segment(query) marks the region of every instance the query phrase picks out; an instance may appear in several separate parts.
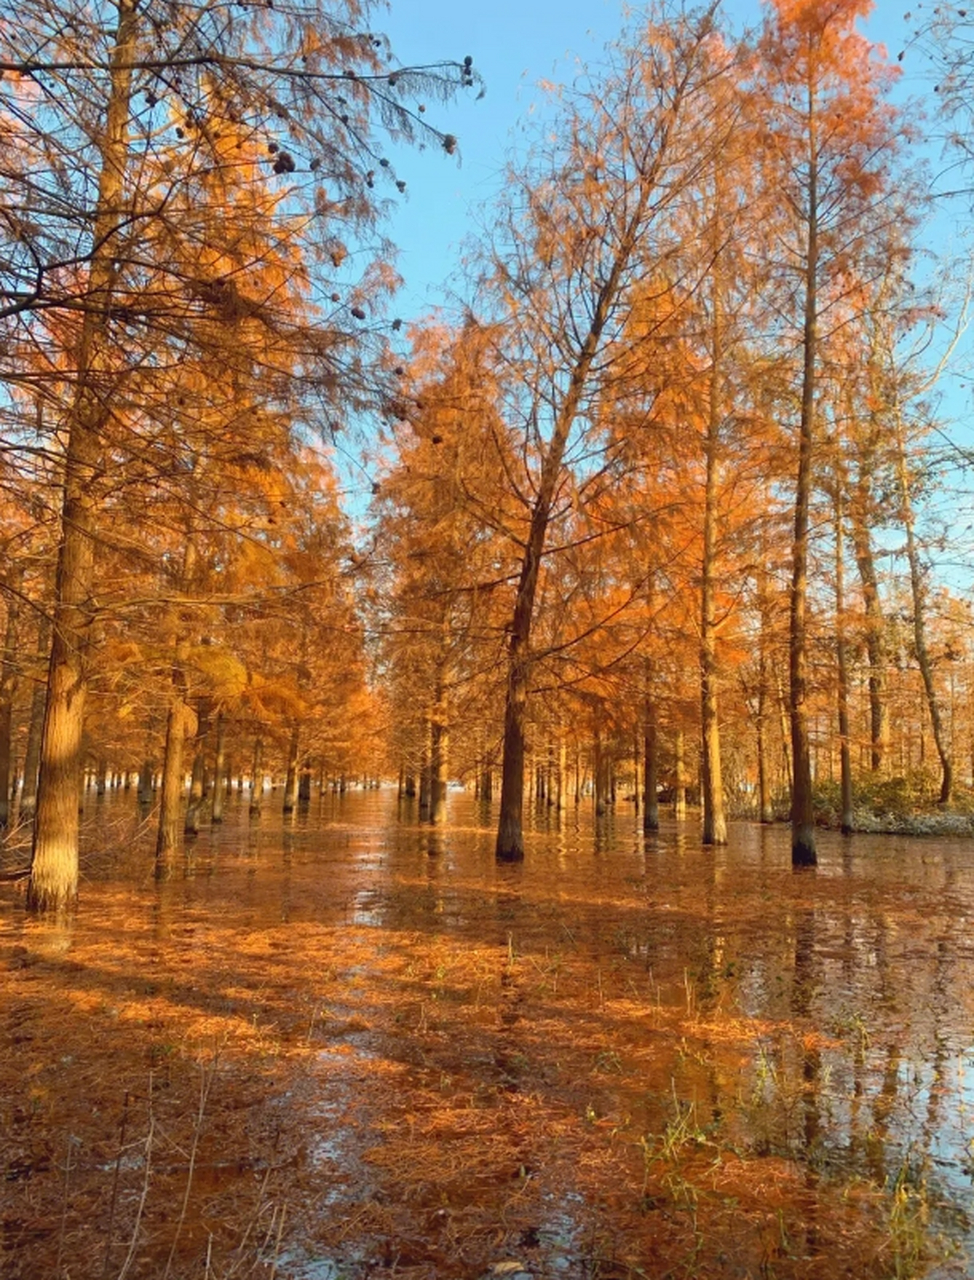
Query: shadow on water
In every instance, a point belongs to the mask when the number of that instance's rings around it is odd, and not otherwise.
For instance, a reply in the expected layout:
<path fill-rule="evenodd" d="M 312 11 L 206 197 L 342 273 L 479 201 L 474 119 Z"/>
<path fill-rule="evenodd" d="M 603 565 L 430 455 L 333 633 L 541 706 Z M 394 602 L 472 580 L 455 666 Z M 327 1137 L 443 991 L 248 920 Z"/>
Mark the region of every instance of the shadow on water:
<path fill-rule="evenodd" d="M 523 864 L 496 863 L 491 807 L 452 794 L 447 828 L 421 823 L 416 803 L 385 792 L 326 794 L 282 821 L 269 794 L 258 820 L 232 795 L 221 827 L 203 831 L 165 880 L 154 881 L 151 832 L 121 796 L 98 802 L 78 918 L 54 940 L 24 920 L 16 888 L 3 886 L 0 985 L 7 1051 L 0 1066 L 0 1132 L 9 1135 L 0 1200 L 0 1273 L 16 1278 L 54 1273 L 69 1251 L 84 1276 L 229 1275 L 248 1270 L 301 1277 L 524 1274 L 573 1277 L 644 1275 L 797 1277 L 963 1275 L 974 1235 L 967 1215 L 971 1183 L 974 852 L 966 842 L 822 836 L 818 871 L 792 874 L 786 830 L 736 824 L 727 848 L 704 849 L 692 819 L 646 835 L 626 808 L 595 820 L 588 806 L 537 813 Z"/>

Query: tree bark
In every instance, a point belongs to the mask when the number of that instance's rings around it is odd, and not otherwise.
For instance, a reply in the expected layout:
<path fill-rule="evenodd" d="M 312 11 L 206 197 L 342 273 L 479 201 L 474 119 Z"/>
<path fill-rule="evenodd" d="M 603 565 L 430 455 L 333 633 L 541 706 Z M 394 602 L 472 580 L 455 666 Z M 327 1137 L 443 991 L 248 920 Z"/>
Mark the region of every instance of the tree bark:
<path fill-rule="evenodd" d="M 299 726 L 294 722 L 289 736 L 285 783 L 283 798 L 283 813 L 288 814 L 293 812 L 297 805 L 298 794 Z"/>
<path fill-rule="evenodd" d="M 170 873 L 172 859 L 180 844 L 181 820 L 181 805 L 184 782 L 183 754 L 189 712 L 185 702 L 185 685 L 181 667 L 175 666 L 173 671 L 171 701 L 168 714 L 160 797 L 160 809 L 156 848 L 156 878 L 165 879 Z"/>
<path fill-rule="evenodd" d="M 953 763 L 950 748 L 944 728 L 927 639 L 925 614 L 927 603 L 925 577 L 916 536 L 902 416 L 897 405 L 895 415 L 896 473 L 899 493 L 900 517 L 906 537 L 906 545 L 913 610 L 913 630 L 914 646 L 921 675 L 928 714 L 941 770 L 941 782 L 938 803 L 943 806 L 949 804 L 953 788 Z"/>
<path fill-rule="evenodd" d="M 88 294 L 78 345 L 74 401 L 67 420 L 60 542 L 55 581 L 53 631 L 27 906 L 34 913 L 71 909 L 77 897 L 79 813 L 82 737 L 88 654 L 94 610 L 91 601 L 99 480 L 103 467 L 100 435 L 109 413 L 103 382 L 107 367 L 107 320 L 116 278 L 115 235 L 125 216 L 123 193 L 128 146 L 128 125 L 137 29 L 136 0 L 117 0 L 118 24 L 108 72 L 109 87 L 105 126 L 100 145 L 97 201 L 93 219 Z"/>
<path fill-rule="evenodd" d="M 870 480 L 861 474 L 857 484 L 856 500 L 851 507 L 851 529 L 854 552 L 861 585 L 866 623 L 865 627 L 866 649 L 869 669 L 868 688 L 870 715 L 870 755 L 872 772 L 887 773 L 890 742 L 890 721 L 888 695 L 886 625 L 883 613 L 870 531 L 866 521 L 866 513 L 872 506 L 869 490 Z M 860 461 L 860 472 L 866 465 Z"/>
<path fill-rule="evenodd" d="M 17 671 L 16 660 L 22 574 L 15 570 L 6 593 L 7 610 L 2 655 L 0 662 L 0 829 L 5 829 L 9 825 L 11 817 L 11 782 L 13 745 L 12 741 L 13 705 L 17 681 Z"/>
<path fill-rule="evenodd" d="M 815 102 L 811 85 L 808 91 L 809 146 L 807 232 L 803 337 L 802 341 L 803 363 L 798 472 L 796 480 L 790 613 L 789 662 L 790 686 L 790 719 L 792 754 L 792 792 L 791 815 L 793 866 L 813 866 L 817 864 L 807 709 L 807 594 L 809 519 L 812 476 L 818 330 L 818 167 Z"/>
<path fill-rule="evenodd" d="M 37 676 L 33 676 L 33 688 L 31 697 L 30 718 L 24 764 L 24 775 L 19 814 L 21 820 L 33 819 L 36 809 L 38 773 L 47 691 L 46 681 Z M 41 615 L 38 628 L 37 649 L 38 665 L 46 668 L 49 662 L 51 635 L 51 625 L 46 615 Z"/>
<path fill-rule="evenodd" d="M 838 716 L 840 751 L 841 828 L 843 834 L 851 834 L 853 827 L 853 794 L 849 705 L 850 682 L 845 621 L 845 576 L 844 553 L 844 508 L 841 478 L 837 478 L 835 496 L 835 589 L 838 696 Z"/>
<path fill-rule="evenodd" d="M 251 775 L 251 791 L 249 803 L 249 813 L 251 817 L 259 817 L 262 805 L 264 780 L 263 745 L 262 740 L 258 735 L 255 739 Z"/>
<path fill-rule="evenodd" d="M 685 736 L 684 731 L 682 727 L 676 729 L 674 742 L 675 760 L 674 799 L 674 815 L 676 819 L 682 821 L 686 816 L 686 785 L 685 762 Z"/>
<path fill-rule="evenodd" d="M 211 824 L 222 824 L 225 798 L 228 784 L 229 773 L 226 768 L 225 751 L 226 725 L 224 716 L 221 712 L 217 714 L 215 755 L 211 813 Z"/>

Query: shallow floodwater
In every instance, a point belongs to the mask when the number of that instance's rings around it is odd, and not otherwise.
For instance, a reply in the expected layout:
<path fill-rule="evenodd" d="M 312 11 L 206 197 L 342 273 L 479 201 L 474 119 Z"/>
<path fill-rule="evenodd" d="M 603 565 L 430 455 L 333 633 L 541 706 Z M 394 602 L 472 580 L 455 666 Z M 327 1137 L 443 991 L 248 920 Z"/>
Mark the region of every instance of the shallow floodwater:
<path fill-rule="evenodd" d="M 373 1276 L 706 1277 L 968 1276 L 974 1249 L 974 939 L 974 842 L 821 834 L 817 872 L 792 872 L 787 830 L 735 823 L 726 849 L 703 849 L 693 819 L 644 839 L 630 804 L 597 826 L 588 808 L 538 815 L 521 867 L 494 863 L 492 812 L 461 793 L 450 795 L 450 827 L 434 833 L 391 791 L 316 797 L 308 812 L 284 823 L 271 794 L 256 825 L 232 798 L 225 825 L 199 837 L 160 881 L 154 878 L 150 836 L 126 794 L 86 805 L 85 877 L 78 916 L 69 930 L 25 922 L 19 886 L 0 885 L 0 1164 L 0 1276 L 89 1277 L 273 1276 L 317 1280 Z"/>

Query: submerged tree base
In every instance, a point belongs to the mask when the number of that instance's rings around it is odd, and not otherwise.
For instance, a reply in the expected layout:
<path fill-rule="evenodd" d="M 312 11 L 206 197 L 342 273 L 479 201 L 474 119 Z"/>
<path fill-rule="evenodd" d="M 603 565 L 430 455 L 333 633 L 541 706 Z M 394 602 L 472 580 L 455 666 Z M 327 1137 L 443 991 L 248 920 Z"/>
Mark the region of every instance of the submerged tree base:
<path fill-rule="evenodd" d="M 505 846 L 498 844 L 495 853 L 496 861 L 503 863 L 516 863 L 524 861 L 524 850 L 523 845 Z"/>
<path fill-rule="evenodd" d="M 792 846 L 791 859 L 793 867 L 811 867 L 817 865 L 817 857 L 814 827 L 806 825 L 800 825 L 792 828 Z"/>

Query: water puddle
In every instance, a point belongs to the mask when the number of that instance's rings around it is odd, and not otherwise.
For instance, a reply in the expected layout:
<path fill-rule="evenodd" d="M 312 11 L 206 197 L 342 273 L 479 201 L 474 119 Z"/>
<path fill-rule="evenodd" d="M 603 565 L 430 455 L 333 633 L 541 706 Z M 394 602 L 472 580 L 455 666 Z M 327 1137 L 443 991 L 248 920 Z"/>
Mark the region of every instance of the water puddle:
<path fill-rule="evenodd" d="M 628 810 L 596 829 L 585 811 L 538 823 L 523 867 L 494 864 L 489 813 L 451 792 L 451 826 L 433 834 L 387 792 L 326 797 L 285 828 L 269 806 L 255 825 L 240 805 L 157 885 L 145 836 L 121 842 L 118 856 L 90 855 L 78 918 L 66 933 L 24 924 L 17 886 L 0 896 L 0 1124 L 4 1178 L 0 1186 L 0 1272 L 14 1280 L 65 1273 L 142 1277 L 265 1274 L 304 1280 L 396 1276 L 621 1277 L 964 1277 L 974 1252 L 974 941 L 974 852 L 969 841 L 823 836 L 817 874 L 791 872 L 786 832 L 738 825 L 726 850 L 702 849 L 693 822 L 644 840 Z"/>

